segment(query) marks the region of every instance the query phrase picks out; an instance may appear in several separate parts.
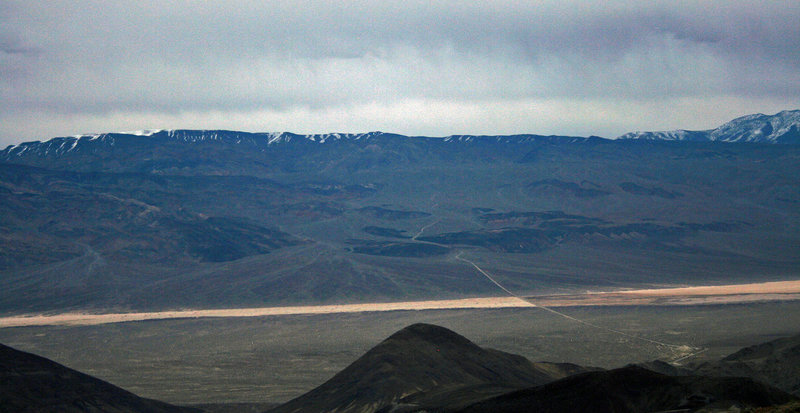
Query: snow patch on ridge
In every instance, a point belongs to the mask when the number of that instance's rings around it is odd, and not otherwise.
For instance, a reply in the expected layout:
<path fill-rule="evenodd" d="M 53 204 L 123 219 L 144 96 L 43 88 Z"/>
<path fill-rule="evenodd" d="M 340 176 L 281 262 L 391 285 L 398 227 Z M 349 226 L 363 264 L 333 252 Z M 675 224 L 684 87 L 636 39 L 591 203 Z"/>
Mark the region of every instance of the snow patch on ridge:
<path fill-rule="evenodd" d="M 147 129 L 143 130 L 131 131 L 117 132 L 120 134 L 124 134 L 138 136 L 151 136 L 154 134 L 164 131 L 163 129 Z"/>
<path fill-rule="evenodd" d="M 617 139 L 655 140 L 680 141 L 690 140 L 699 133 L 706 133 L 710 131 L 707 131 L 672 130 L 674 131 L 658 131 L 654 132 L 642 131 L 628 132 Z"/>

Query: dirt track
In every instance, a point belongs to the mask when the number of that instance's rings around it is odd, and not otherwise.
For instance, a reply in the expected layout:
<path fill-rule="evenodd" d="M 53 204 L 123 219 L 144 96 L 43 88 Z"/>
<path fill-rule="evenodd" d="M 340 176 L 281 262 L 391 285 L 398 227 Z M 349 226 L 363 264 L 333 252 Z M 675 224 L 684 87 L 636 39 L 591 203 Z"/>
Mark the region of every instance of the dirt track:
<path fill-rule="evenodd" d="M 800 300 L 800 280 L 792 281 L 716 286 L 703 286 L 657 289 L 629 290 L 625 291 L 528 297 L 529 302 L 513 297 L 493 297 L 447 300 L 308 306 L 296 306 L 232 309 L 184 310 L 153 312 L 103 314 L 71 313 L 48 315 L 41 314 L 0 318 L 0 328 L 42 325 L 89 325 L 144 320 L 213 317 L 249 317 L 312 314 L 323 314 L 388 311 L 487 308 L 506 308 L 542 306 L 552 307 L 618 305 L 685 305 L 750 302 L 773 300 Z"/>

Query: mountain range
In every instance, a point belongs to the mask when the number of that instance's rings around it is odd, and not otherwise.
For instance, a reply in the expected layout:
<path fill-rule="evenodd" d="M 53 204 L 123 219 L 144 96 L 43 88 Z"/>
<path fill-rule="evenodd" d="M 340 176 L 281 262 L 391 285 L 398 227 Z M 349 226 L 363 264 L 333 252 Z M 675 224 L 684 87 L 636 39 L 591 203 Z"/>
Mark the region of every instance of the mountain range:
<path fill-rule="evenodd" d="M 54 138 L 44 142 L 36 141 L 9 146 L 0 152 L 0 159 L 7 161 L 35 162 L 35 158 L 53 160 L 70 153 L 95 152 L 100 148 L 118 145 L 123 148 L 130 148 L 144 137 L 150 138 L 146 142 L 152 145 L 162 146 L 172 142 L 196 143 L 215 142 L 241 145 L 263 150 L 272 146 L 291 144 L 296 145 L 358 141 L 366 142 L 389 139 L 396 140 L 407 139 L 440 141 L 444 143 L 538 143 L 579 142 L 589 139 L 602 139 L 597 137 L 584 138 L 563 136 L 521 135 L 496 136 L 474 135 L 453 135 L 442 138 L 433 138 L 420 136 L 410 137 L 398 134 L 378 132 L 357 133 L 335 133 L 302 135 L 289 132 L 254 133 L 220 130 L 142 130 L 128 132 L 93 134 Z M 696 131 L 680 130 L 653 132 L 632 132 L 621 135 L 616 139 L 631 139 L 681 141 L 710 141 L 785 144 L 800 144 L 800 110 L 785 110 L 774 115 L 754 114 L 737 118 L 714 129 Z"/>
<path fill-rule="evenodd" d="M 491 136 L 409 137 L 385 133 L 306 135 L 220 131 L 163 130 L 60 138 L 11 146 L 0 152 L 0 312 L 5 314 L 71 310 L 99 311 L 257 306 L 283 304 L 379 301 L 495 295 L 502 291 L 457 256 L 471 259 L 518 294 L 566 292 L 578 289 L 661 284 L 773 280 L 793 278 L 800 263 L 800 145 L 752 143 L 750 139 L 679 141 L 531 135 Z M 756 115 L 735 120 L 719 130 L 762 130 L 762 137 L 790 130 L 798 111 L 785 111 L 771 117 Z M 791 143 L 788 138 L 775 139 L 771 143 Z M 764 122 L 776 125 L 766 134 Z"/>

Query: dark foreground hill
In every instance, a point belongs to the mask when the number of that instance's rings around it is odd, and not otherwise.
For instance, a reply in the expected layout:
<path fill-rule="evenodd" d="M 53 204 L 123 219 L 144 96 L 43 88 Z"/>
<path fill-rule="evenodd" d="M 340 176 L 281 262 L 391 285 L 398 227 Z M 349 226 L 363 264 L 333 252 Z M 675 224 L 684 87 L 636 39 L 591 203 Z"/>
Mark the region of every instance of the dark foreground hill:
<path fill-rule="evenodd" d="M 631 366 L 614 370 L 580 374 L 538 387 L 517 391 L 477 403 L 459 411 L 465 413 L 521 413 L 525 412 L 550 413 L 573 412 L 596 413 L 625 413 L 683 411 L 697 411 L 701 409 L 721 409 L 770 406 L 789 402 L 794 399 L 791 395 L 748 378 L 715 378 L 696 376 L 673 377 L 650 371 L 639 367 Z"/>
<path fill-rule="evenodd" d="M 392 335 L 325 383 L 308 393 L 270 411 L 272 413 L 337 411 L 342 413 L 369 412 L 395 408 L 407 402 L 410 397 L 428 401 L 441 400 L 449 404 L 467 404 L 472 401 L 524 387 L 541 384 L 585 370 L 575 365 L 548 363 L 532 363 L 523 357 L 495 350 L 481 348 L 465 338 L 445 328 L 426 324 L 414 324 Z"/>
<path fill-rule="evenodd" d="M 724 359 L 718 363 L 751 363 L 735 372 L 710 369 L 715 363 L 702 364 L 699 368 L 673 366 L 663 362 L 654 362 L 646 364 L 660 372 L 634 365 L 614 370 L 600 371 L 567 364 L 532 363 L 522 357 L 493 350 L 482 349 L 465 338 L 445 328 L 424 324 L 416 324 L 399 331 L 375 347 L 327 382 L 310 392 L 274 409 L 268 413 L 312 412 L 409 413 L 416 412 L 465 413 L 488 412 L 601 412 L 726 411 L 730 408 L 753 408 L 780 405 L 795 401 L 796 397 L 775 386 L 790 390 L 797 379 L 798 360 L 793 357 L 799 336 L 746 348 Z"/>
<path fill-rule="evenodd" d="M 533 363 L 520 356 L 480 347 L 450 330 L 427 324 L 414 324 L 392 335 L 324 384 L 306 394 L 273 409 L 269 413 L 306 412 L 420 413 L 425 412 L 453 413 L 498 412 L 654 412 L 677 411 L 693 412 L 736 411 L 764 407 L 775 408 L 756 412 L 796 412 L 798 398 L 772 385 L 790 388 L 797 383 L 797 336 L 745 348 L 717 362 L 673 369 L 663 363 L 649 363 L 670 374 L 662 374 L 634 365 L 614 370 L 600 371 L 569 364 Z M 108 383 L 65 367 L 47 359 L 0 345 L 0 412 L 198 412 L 202 411 L 141 398 Z M 201 407 L 208 411 L 252 411 L 256 404 L 220 404 Z M 707 375 L 743 374 L 751 377 L 712 377 Z"/>
<path fill-rule="evenodd" d="M 769 384 L 800 397 L 800 334 L 744 348 L 718 361 L 708 362 L 692 366 L 695 373 L 700 375 L 717 376 L 737 376 L 750 377 Z"/>
<path fill-rule="evenodd" d="M 0 412 L 16 413 L 23 412 L 62 412 L 66 413 L 77 412 L 110 412 L 123 413 L 127 412 L 154 413 L 197 413 L 201 410 L 174 406 L 154 400 L 144 399 L 104 381 L 76 371 L 44 358 L 0 345 Z"/>

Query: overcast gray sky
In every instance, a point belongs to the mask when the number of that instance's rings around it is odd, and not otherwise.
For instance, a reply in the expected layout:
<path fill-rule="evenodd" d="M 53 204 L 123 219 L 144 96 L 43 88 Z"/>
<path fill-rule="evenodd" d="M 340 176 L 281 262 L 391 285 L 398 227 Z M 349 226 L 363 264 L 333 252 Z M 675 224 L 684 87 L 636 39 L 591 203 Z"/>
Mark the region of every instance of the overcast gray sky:
<path fill-rule="evenodd" d="M 800 108 L 800 1 L 605 2 L 563 1 L 278 1 L 16 1 L 0 0 L 0 147 L 17 142 L 77 134 L 157 128 L 224 129 L 307 133 L 385 131 L 418 135 L 539 133 L 614 137 L 632 130 L 707 129 L 742 115 Z"/>

